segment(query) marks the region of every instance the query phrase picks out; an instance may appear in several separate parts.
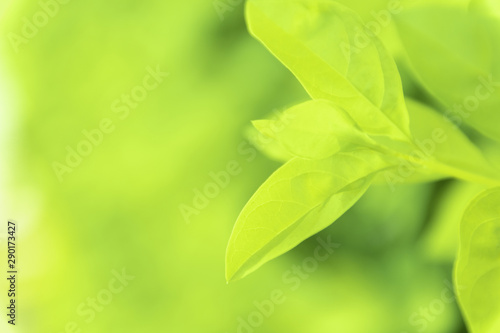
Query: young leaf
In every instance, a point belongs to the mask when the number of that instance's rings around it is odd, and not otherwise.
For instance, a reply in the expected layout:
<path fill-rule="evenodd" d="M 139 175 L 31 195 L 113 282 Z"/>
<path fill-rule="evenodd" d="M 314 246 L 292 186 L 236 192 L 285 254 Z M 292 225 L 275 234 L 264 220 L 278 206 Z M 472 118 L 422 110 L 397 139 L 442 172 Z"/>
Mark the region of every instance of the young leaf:
<path fill-rule="evenodd" d="M 466 135 L 449 120 L 445 117 L 429 107 L 415 101 L 407 98 L 406 102 L 410 114 L 411 122 L 411 130 L 415 140 L 417 150 L 413 152 L 413 156 L 422 156 L 441 165 L 458 169 L 468 173 L 488 176 L 492 178 L 497 178 L 498 171 L 494 169 L 484 157 L 481 151 L 468 139 Z M 459 146 L 459 153 L 456 152 Z M 458 173 L 454 176 L 460 176 Z"/>
<path fill-rule="evenodd" d="M 460 228 L 459 250 L 455 266 L 455 281 L 459 302 L 472 333 L 495 333 L 500 332 L 500 210 L 500 187 L 485 192 L 475 199 L 465 212 Z"/>
<path fill-rule="evenodd" d="M 500 114 L 498 110 L 500 103 L 500 67 L 497 60 L 500 56 L 500 21 L 486 18 L 480 15 L 465 12 L 457 8 L 448 7 L 430 6 L 409 11 L 398 16 L 397 25 L 404 46 L 416 75 L 431 94 L 447 107 L 447 115 L 459 124 L 466 123 L 493 139 L 500 140 L 500 132 L 497 127 L 500 122 Z"/>
<path fill-rule="evenodd" d="M 244 277 L 268 261 L 288 251 L 307 238 L 330 225 L 355 203 L 367 189 L 374 175 L 389 165 L 379 153 L 369 150 L 358 150 L 346 153 L 342 152 L 323 160 L 308 160 L 297 158 L 292 159 L 275 172 L 257 191 L 245 206 L 237 220 L 228 245 L 226 256 L 226 277 L 228 281 Z"/>
<path fill-rule="evenodd" d="M 297 105 L 283 112 L 279 119 L 254 121 L 253 124 L 261 133 L 280 142 L 285 149 L 295 156 L 313 159 L 322 159 L 331 156 L 340 151 L 345 151 L 351 148 L 362 146 L 366 146 L 375 143 L 368 136 L 361 131 L 349 115 L 344 111 L 334 106 L 333 103 L 323 100 L 313 100 Z"/>
<path fill-rule="evenodd" d="M 294 73 L 313 99 L 328 99 L 349 114 L 367 134 L 384 136 L 401 141 L 407 141 L 410 136 L 408 114 L 405 106 L 399 73 L 393 60 L 376 37 L 367 32 L 362 22 L 354 12 L 333 1 L 317 0 L 251 0 L 247 2 L 247 20 L 251 33 L 258 39 L 286 66 Z"/>

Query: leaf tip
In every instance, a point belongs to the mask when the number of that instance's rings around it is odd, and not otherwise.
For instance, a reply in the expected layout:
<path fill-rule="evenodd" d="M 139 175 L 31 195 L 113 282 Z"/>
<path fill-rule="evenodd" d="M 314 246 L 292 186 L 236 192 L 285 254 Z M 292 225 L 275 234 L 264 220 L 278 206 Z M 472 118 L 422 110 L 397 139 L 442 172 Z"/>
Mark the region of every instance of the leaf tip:
<path fill-rule="evenodd" d="M 252 120 L 252 125 L 261 133 L 266 136 L 271 137 L 269 138 L 274 138 L 274 134 L 271 127 L 271 121 L 269 120 L 254 120 L 253 122 Z"/>

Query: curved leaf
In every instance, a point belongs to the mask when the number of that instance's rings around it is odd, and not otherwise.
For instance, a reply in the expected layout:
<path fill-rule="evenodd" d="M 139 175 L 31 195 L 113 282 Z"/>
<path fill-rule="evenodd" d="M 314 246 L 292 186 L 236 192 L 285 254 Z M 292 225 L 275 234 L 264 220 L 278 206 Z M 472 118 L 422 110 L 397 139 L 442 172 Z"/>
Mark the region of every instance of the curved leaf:
<path fill-rule="evenodd" d="M 459 301 L 472 333 L 495 333 L 500 332 L 500 199 L 500 187 L 485 192 L 475 199 L 469 206 L 464 215 L 460 230 L 459 250 L 455 267 L 455 280 Z"/>
<path fill-rule="evenodd" d="M 389 165 L 378 152 L 367 150 L 359 150 L 353 152 L 337 154 L 325 160 L 307 160 L 296 158 L 292 159 L 275 172 L 257 191 L 245 206 L 237 220 L 228 245 L 226 256 L 226 277 L 228 281 L 244 277 L 268 261 L 288 251 L 304 240 L 330 225 L 356 202 L 367 189 L 374 175 Z"/>
<path fill-rule="evenodd" d="M 500 132 L 497 127 L 500 122 L 500 113 L 498 109 L 500 105 L 500 67 L 497 60 L 500 55 L 500 21 L 492 19 L 452 7 L 426 6 L 427 7 L 404 12 L 398 16 L 397 25 L 403 43 L 415 73 L 427 90 L 447 108 L 447 114 L 458 124 L 466 123 L 493 139 L 500 140 Z"/>
<path fill-rule="evenodd" d="M 335 2 L 322 0 L 249 0 L 247 4 L 247 20 L 250 32 L 266 46 L 286 66 L 294 73 L 313 99 L 328 99 L 342 109 L 346 110 L 366 134 L 384 136 L 401 141 L 407 141 L 410 135 L 408 116 L 405 105 L 399 73 L 393 60 L 377 38 L 366 30 L 361 20 L 354 12 Z"/>

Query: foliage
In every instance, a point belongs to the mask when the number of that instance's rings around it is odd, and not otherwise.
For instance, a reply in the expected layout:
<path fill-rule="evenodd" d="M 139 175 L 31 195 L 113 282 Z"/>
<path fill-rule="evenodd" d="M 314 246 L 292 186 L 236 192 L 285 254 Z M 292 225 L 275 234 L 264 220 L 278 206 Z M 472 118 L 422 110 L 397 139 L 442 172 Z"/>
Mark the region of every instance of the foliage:
<path fill-rule="evenodd" d="M 398 65 L 408 64 L 415 81 L 427 95 L 417 96 L 418 101 L 403 93 L 403 83 L 394 57 L 374 31 L 370 30 L 354 11 L 335 1 L 319 0 L 249 0 L 246 9 L 246 17 L 251 34 L 263 44 L 294 74 L 312 99 L 283 111 L 279 119 L 254 121 L 255 128 L 282 150 L 281 156 L 291 156 L 255 193 L 240 213 L 229 241 L 226 259 L 226 277 L 228 281 L 243 277 L 330 225 L 355 204 L 373 183 L 387 182 L 391 186 L 397 183 L 426 182 L 446 178 L 453 178 L 491 188 L 500 186 L 500 170 L 485 157 L 483 144 L 488 141 L 498 152 L 500 137 L 500 82 L 500 20 L 484 9 L 493 4 L 486 1 L 473 1 L 468 9 L 429 3 L 410 7 L 396 17 L 401 46 L 407 56 Z M 460 250 L 457 258 L 455 280 L 460 303 L 472 333 L 494 333 L 500 329 L 499 275 L 500 241 L 500 189 L 492 189 L 476 198 L 465 213 L 460 230 Z"/>

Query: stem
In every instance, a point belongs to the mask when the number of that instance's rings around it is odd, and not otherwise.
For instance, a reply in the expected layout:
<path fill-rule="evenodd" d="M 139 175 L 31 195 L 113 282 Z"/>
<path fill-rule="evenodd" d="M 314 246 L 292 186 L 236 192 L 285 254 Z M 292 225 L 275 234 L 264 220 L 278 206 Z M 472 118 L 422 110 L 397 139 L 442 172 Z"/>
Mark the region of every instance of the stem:
<path fill-rule="evenodd" d="M 477 183 L 489 186 L 494 187 L 500 186 L 500 179 L 494 178 L 487 176 L 470 172 L 466 170 L 457 168 L 435 161 L 430 161 L 429 165 L 431 166 L 433 170 L 440 171 L 445 174 L 452 176 L 459 179 L 475 183 Z"/>
<path fill-rule="evenodd" d="M 388 150 L 389 153 L 405 160 L 413 164 L 418 164 L 422 166 L 425 166 L 434 171 L 440 174 L 448 175 L 458 179 L 464 180 L 470 182 L 482 184 L 487 186 L 492 187 L 500 186 L 500 177 L 497 178 L 492 177 L 479 174 L 470 171 L 465 169 L 459 168 L 449 165 L 442 163 L 434 159 L 430 159 L 426 160 L 418 158 L 402 153 Z M 500 172 L 498 172 L 499 176 L 500 176 Z M 494 171 L 493 169 L 490 171 Z"/>

